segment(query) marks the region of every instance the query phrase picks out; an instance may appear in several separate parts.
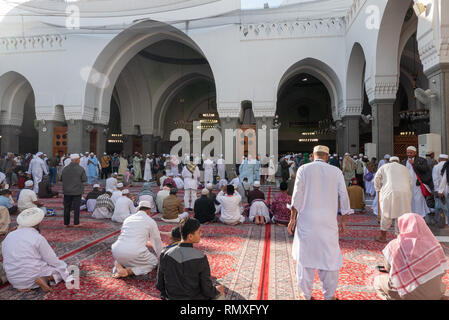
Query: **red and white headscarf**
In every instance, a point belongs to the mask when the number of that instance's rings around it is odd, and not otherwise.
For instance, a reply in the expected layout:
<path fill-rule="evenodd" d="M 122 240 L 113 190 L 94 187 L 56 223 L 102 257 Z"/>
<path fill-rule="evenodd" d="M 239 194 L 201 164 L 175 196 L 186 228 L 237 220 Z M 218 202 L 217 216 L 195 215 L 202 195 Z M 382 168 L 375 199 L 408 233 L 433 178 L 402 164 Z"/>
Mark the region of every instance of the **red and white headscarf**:
<path fill-rule="evenodd" d="M 440 244 L 426 224 L 424 220 L 420 215 L 412 213 L 402 215 L 398 220 L 399 235 L 396 239 L 391 241 L 382 252 L 391 266 L 390 273 L 390 279 L 393 285 L 397 290 L 399 295 L 403 296 L 415 290 L 418 286 L 423 284 L 437 276 L 445 273 L 448 268 L 447 261 L 443 249 Z"/>

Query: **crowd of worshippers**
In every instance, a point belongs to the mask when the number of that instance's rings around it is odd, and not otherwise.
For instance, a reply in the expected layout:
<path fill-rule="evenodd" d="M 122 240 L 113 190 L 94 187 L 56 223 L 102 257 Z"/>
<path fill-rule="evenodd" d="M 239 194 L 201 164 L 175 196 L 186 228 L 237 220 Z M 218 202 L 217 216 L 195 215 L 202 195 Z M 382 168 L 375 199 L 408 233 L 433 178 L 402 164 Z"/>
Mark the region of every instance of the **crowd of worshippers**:
<path fill-rule="evenodd" d="M 229 183 L 225 172 L 220 179 L 214 178 L 214 161 L 206 159 L 200 172 L 199 164 L 190 160 L 173 164 L 177 157 L 166 157 L 163 168 L 156 173 L 155 183 L 144 183 L 139 194 L 134 196 L 114 172 L 107 178 L 103 189 L 96 183 L 86 197 L 86 208 L 94 218 L 111 220 L 122 224 L 120 235 L 111 248 L 114 264 L 111 269 L 115 278 L 144 275 L 157 268 L 157 286 L 163 299 L 223 299 L 225 295 L 224 287 L 211 281 L 209 264 L 204 253 L 194 248 L 193 244 L 201 241 L 201 224 L 220 222 L 229 225 L 236 225 L 248 221 L 263 225 L 271 222 L 287 227 L 288 233 L 294 236 L 292 254 L 297 263 L 298 284 L 306 299 L 313 299 L 311 292 L 315 270 L 318 272 L 326 299 L 335 299 L 339 270 L 343 264 L 337 236 L 345 231 L 346 217 L 356 211 L 352 208 L 351 187 L 366 188 L 366 182 L 372 182 L 376 193 L 373 207 L 377 205 L 381 234 L 373 240 L 386 243 L 386 233 L 394 223 L 396 237 L 383 251 L 386 264 L 378 269 L 386 274 L 376 278 L 373 285 L 381 299 L 439 299 L 444 297 L 445 288 L 442 278 L 448 267 L 443 249 L 422 218 L 430 214 L 430 207 L 441 208 L 446 205 L 448 156 L 443 154 L 439 155 L 439 163 L 420 158 L 415 147 L 407 148 L 407 159 L 400 163 L 399 158 L 387 156 L 374 168 L 361 159 L 372 178 L 364 172 L 359 183 L 356 161 L 347 154 L 342 160 L 330 155 L 328 147 L 316 146 L 311 159 L 306 153 L 295 171 L 286 180 L 283 170 L 290 170 L 297 155 L 283 156 L 280 160 L 281 173 L 280 190 L 268 204 L 250 159 L 244 159 L 237 169 L 236 176 Z M 55 283 L 73 281 L 64 262 L 58 259 L 46 240 L 39 232 L 39 225 L 45 216 L 46 210 L 36 196 L 33 177 L 25 181 L 25 188 L 20 191 L 18 207 L 10 212 L 20 212 L 17 218 L 18 230 L 10 230 L 2 244 L 4 275 L 14 288 L 25 291 L 39 287 L 48 292 Z M 87 175 L 80 163 L 80 154 L 71 154 L 69 163 L 61 171 L 64 201 L 64 227 L 70 227 L 70 211 L 74 210 L 74 226 L 80 227 L 79 211 Z M 164 222 L 176 224 L 171 233 L 171 244 L 162 249 L 161 234 L 153 218 L 158 213 Z M 1 197 L 11 202 L 12 195 L 5 184 Z M 179 189 L 184 189 L 184 205 L 177 195 Z M 344 170 L 349 167 L 355 168 L 351 175 Z M 289 196 L 289 185 L 293 184 L 293 193 Z M 197 199 L 197 190 L 201 190 L 201 197 Z M 34 159 L 42 158 L 43 154 L 37 154 Z M 189 276 L 185 278 L 185 270 L 189 270 Z M 327 177 L 322 182 L 317 176 Z M 157 195 L 152 191 L 158 185 Z M 434 186 L 439 188 L 435 197 Z M 436 204 L 431 205 L 430 196 Z M 441 209 L 442 216 L 448 212 Z M 328 201 L 323 201 L 323 193 Z"/>

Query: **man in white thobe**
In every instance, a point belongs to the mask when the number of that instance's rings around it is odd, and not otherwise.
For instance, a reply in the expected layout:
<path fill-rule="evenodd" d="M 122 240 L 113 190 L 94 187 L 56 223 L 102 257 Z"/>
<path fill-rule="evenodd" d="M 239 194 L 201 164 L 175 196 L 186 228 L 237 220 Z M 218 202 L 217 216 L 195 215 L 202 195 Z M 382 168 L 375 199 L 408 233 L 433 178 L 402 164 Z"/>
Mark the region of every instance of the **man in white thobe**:
<path fill-rule="evenodd" d="M 119 197 L 120 198 L 122 196 L 122 192 L 124 188 L 123 182 L 122 184 L 121 182 L 117 184 L 117 189 L 112 192 L 111 200 L 114 204 L 115 205 Z"/>
<path fill-rule="evenodd" d="M 377 212 L 379 211 L 378 200 L 378 194 L 377 191 L 371 207 L 373 211 L 373 213 L 379 217 L 380 215 L 381 217 L 381 212 Z M 385 164 L 389 163 L 391 156 L 388 154 L 387 153 L 384 157 L 384 159 L 380 160 L 378 166 L 378 170 Z M 380 219 L 377 220 L 380 221 Z"/>
<path fill-rule="evenodd" d="M 28 171 L 27 173 L 31 174 L 33 178 L 34 186 L 33 191 L 37 194 L 39 189 L 38 184 L 42 181 L 43 175 L 48 175 L 48 172 L 46 164 L 44 162 L 43 158 L 43 154 L 42 152 L 38 152 L 32 160 L 31 160 Z"/>
<path fill-rule="evenodd" d="M 111 246 L 112 250 L 112 254 L 115 260 L 113 272 L 115 278 L 120 278 L 135 275 L 144 275 L 150 272 L 157 266 L 159 257 L 162 250 L 162 244 L 160 234 L 156 223 L 151 217 L 150 203 L 146 201 L 141 201 L 136 211 L 138 212 L 126 218 L 122 225 L 121 232 L 116 242 Z M 148 239 L 150 239 L 151 244 L 156 254 L 155 255 L 149 251 L 147 245 Z"/>
<path fill-rule="evenodd" d="M 188 163 L 183 169 L 182 174 L 184 181 L 184 188 L 185 192 L 184 197 L 184 208 L 188 208 L 191 211 L 194 206 L 194 204 L 197 198 L 198 180 L 200 177 L 200 172 L 197 165 L 193 163 Z"/>
<path fill-rule="evenodd" d="M 122 192 L 122 197 L 118 198 L 115 204 L 115 207 L 114 212 L 111 218 L 111 220 L 116 222 L 123 223 L 126 218 L 135 213 L 136 213 L 136 208 L 134 205 L 134 200 L 136 199 L 131 198 L 131 196 L 128 189 L 124 189 Z"/>
<path fill-rule="evenodd" d="M 213 174 L 214 162 L 209 158 L 207 158 L 204 162 L 203 164 L 204 168 L 204 184 L 213 183 Z"/>
<path fill-rule="evenodd" d="M 89 154 L 87 151 L 84 156 L 81 156 L 79 165 L 84 168 L 86 175 L 87 177 L 88 163 L 88 158 Z"/>
<path fill-rule="evenodd" d="M 416 169 L 417 163 L 420 159 L 422 161 L 419 161 L 427 167 L 427 161 L 424 159 L 417 156 L 417 150 L 413 145 L 407 148 L 407 158 L 405 164 L 410 173 L 412 180 L 412 203 L 411 212 L 416 213 L 424 217 L 430 212 L 420 186 L 417 183 L 418 178 L 415 171 Z"/>
<path fill-rule="evenodd" d="M 323 292 L 326 300 L 335 299 L 334 295 L 337 287 L 339 271 L 343 263 L 343 259 L 339 245 L 339 228 L 337 218 L 339 206 L 343 216 L 341 229 L 344 233 L 346 217 L 352 212 L 344 178 L 341 170 L 327 163 L 329 156 L 329 148 L 325 146 L 315 146 L 313 154 L 314 162 L 303 165 L 298 169 L 292 199 L 291 217 L 287 232 L 294 235 L 292 251 L 293 258 L 297 261 L 297 278 L 299 287 L 307 300 L 312 299 L 312 289 L 316 268 L 323 285 Z"/>
<path fill-rule="evenodd" d="M 110 190 L 114 191 L 117 190 L 117 183 L 118 185 L 117 177 L 117 173 L 115 172 L 113 173 L 112 173 L 111 177 L 107 178 L 105 184 L 106 182 L 105 188 L 106 190 Z"/>
<path fill-rule="evenodd" d="M 217 169 L 218 175 L 220 178 L 221 179 L 225 179 L 226 177 L 226 166 L 225 161 L 223 158 L 223 154 L 221 154 L 220 153 L 219 158 L 217 161 Z"/>
<path fill-rule="evenodd" d="M 391 157 L 390 162 L 382 166 L 377 172 L 374 178 L 374 186 L 377 193 L 378 191 L 381 211 L 381 218 L 380 222 L 381 236 L 374 239 L 377 241 L 383 243 L 387 243 L 387 232 L 390 228 L 393 222 L 395 222 L 396 235 L 399 233 L 397 219 L 404 214 L 412 212 L 411 204 L 412 202 L 412 179 L 408 169 L 399 163 L 399 157 Z"/>
<path fill-rule="evenodd" d="M 144 171 L 144 181 L 148 181 L 152 180 L 152 173 L 151 168 L 153 160 L 148 153 L 146 156 Z"/>
<path fill-rule="evenodd" d="M 74 280 L 67 270 L 67 264 L 58 258 L 46 239 L 40 234 L 39 225 L 44 217 L 43 211 L 37 208 L 29 208 L 20 213 L 17 218 L 18 229 L 9 233 L 2 244 L 3 266 L 9 283 L 15 288 L 21 291 L 28 291 L 35 288 L 41 287 L 46 292 L 51 291 L 50 284 L 56 284 L 63 280 L 68 283 Z"/>
<path fill-rule="evenodd" d="M 221 207 L 221 215 L 219 219 L 222 223 L 230 225 L 235 225 L 246 222 L 245 216 L 242 215 L 241 204 L 241 197 L 239 193 L 235 191 L 234 185 L 227 185 L 226 195 L 222 191 L 217 195 L 216 200 L 220 203 Z"/>

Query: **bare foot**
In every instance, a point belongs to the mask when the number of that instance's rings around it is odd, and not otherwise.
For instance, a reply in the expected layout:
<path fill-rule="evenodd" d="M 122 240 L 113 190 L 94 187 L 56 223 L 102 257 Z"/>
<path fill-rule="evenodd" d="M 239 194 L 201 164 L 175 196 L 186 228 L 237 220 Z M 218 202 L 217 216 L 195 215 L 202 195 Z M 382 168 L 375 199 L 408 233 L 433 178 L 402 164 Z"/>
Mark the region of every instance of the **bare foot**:
<path fill-rule="evenodd" d="M 32 290 L 30 289 L 17 289 L 18 291 L 22 293 L 29 292 Z"/>
<path fill-rule="evenodd" d="M 37 278 L 35 281 L 36 284 L 39 285 L 44 292 L 48 292 L 52 291 L 52 290 L 47 281 L 43 278 Z"/>
<path fill-rule="evenodd" d="M 116 264 L 117 273 L 116 273 L 112 276 L 115 278 L 123 278 L 128 276 L 128 272 L 127 271 L 121 264 L 117 263 Z"/>

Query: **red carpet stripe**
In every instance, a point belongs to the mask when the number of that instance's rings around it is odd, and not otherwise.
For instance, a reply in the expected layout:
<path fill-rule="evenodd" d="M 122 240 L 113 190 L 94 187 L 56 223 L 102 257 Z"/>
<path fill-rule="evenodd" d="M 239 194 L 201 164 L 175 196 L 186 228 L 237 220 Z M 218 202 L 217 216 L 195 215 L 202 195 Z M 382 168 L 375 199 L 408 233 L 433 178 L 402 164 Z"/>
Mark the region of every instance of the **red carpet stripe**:
<path fill-rule="evenodd" d="M 265 234 L 264 247 L 262 261 L 262 266 L 261 270 L 259 286 L 258 291 L 258 296 L 257 300 L 266 300 L 268 295 L 269 268 L 270 248 L 271 226 L 271 224 L 266 224 L 265 229 Z"/>

